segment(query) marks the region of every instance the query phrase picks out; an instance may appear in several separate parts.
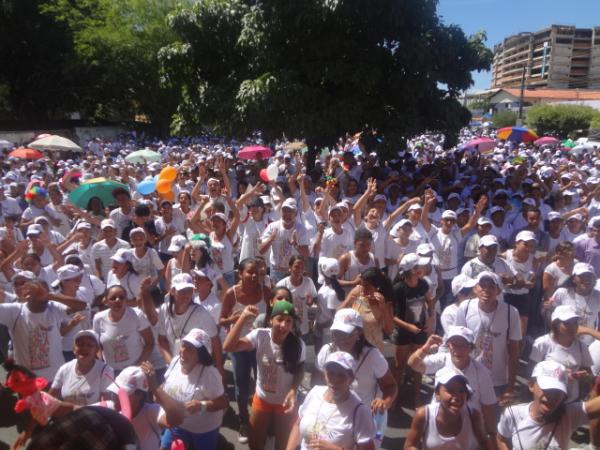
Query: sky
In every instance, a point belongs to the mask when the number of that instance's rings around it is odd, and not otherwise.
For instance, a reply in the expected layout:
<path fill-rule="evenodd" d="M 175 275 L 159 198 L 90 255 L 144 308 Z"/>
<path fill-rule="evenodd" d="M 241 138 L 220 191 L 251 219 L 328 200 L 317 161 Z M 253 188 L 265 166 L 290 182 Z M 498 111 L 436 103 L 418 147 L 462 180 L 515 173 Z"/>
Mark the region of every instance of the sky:
<path fill-rule="evenodd" d="M 438 14 L 446 24 L 458 24 L 468 36 L 481 29 L 486 30 L 488 39 L 487 44 L 491 49 L 506 37 L 525 31 L 536 31 L 554 24 L 563 25 L 572 25 L 582 28 L 590 28 L 594 26 L 600 26 L 600 0 L 439 0 Z M 469 91 L 481 90 L 489 88 L 491 80 L 491 72 L 473 73 L 474 85 Z"/>

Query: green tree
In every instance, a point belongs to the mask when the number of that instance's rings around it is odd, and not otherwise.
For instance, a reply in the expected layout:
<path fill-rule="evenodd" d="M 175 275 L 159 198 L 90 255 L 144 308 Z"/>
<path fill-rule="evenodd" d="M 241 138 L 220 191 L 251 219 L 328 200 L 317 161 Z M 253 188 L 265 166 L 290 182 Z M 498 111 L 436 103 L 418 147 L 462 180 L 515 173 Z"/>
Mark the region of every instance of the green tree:
<path fill-rule="evenodd" d="M 458 26 L 443 24 L 436 13 L 437 0 L 402 1 L 388 0 L 374 2 L 366 0 L 309 0 L 248 2 L 240 0 L 205 0 L 178 9 L 168 20 L 179 39 L 159 52 L 166 84 L 180 89 L 180 100 L 173 126 L 175 132 L 195 132 L 204 124 L 223 134 L 243 136 L 259 128 L 267 140 L 282 136 L 306 138 L 311 152 L 317 147 L 331 144 L 342 133 L 364 130 L 376 131 L 389 149 L 399 144 L 404 136 L 426 129 L 454 132 L 469 121 L 471 115 L 457 100 L 460 93 L 472 84 L 471 70 L 488 70 L 492 54 L 484 45 L 486 36 L 482 31 L 468 38 Z"/>
<path fill-rule="evenodd" d="M 176 95 L 161 85 L 157 55 L 160 48 L 174 40 L 174 35 L 167 26 L 166 17 L 179 2 L 175 0 L 50 0 L 41 8 L 44 13 L 58 22 L 67 26 L 72 35 L 74 47 L 78 60 L 78 69 L 86 72 L 89 81 L 85 88 L 85 100 L 80 105 L 89 115 L 100 118 L 133 119 L 134 115 L 144 115 L 166 132 L 176 108 Z"/>
<path fill-rule="evenodd" d="M 517 114 L 510 110 L 505 110 L 503 111 L 499 111 L 494 113 L 492 119 L 493 124 L 497 128 L 501 128 L 511 126 L 515 126 L 517 118 Z"/>
<path fill-rule="evenodd" d="M 589 106 L 558 104 L 559 105 L 543 104 L 537 104 L 528 109 L 527 113 L 526 122 L 528 126 L 536 130 L 539 135 L 554 134 L 565 137 L 575 130 L 588 129 L 592 120 L 598 112 Z"/>
<path fill-rule="evenodd" d="M 591 129 L 600 129 L 600 113 L 596 113 L 592 119 L 589 127 Z"/>
<path fill-rule="evenodd" d="M 73 50 L 71 38 L 67 28 L 54 22 L 52 18 L 41 14 L 39 10 L 42 0 L 2 0 L 0 4 L 0 28 L 2 35 L 0 42 L 0 84 L 2 88 L 3 103 L 2 109 L 9 110 L 9 117 L 31 121 L 43 120 L 52 118 L 73 110 L 79 99 L 74 88 L 82 83 L 82 74 L 70 70 L 73 62 Z"/>

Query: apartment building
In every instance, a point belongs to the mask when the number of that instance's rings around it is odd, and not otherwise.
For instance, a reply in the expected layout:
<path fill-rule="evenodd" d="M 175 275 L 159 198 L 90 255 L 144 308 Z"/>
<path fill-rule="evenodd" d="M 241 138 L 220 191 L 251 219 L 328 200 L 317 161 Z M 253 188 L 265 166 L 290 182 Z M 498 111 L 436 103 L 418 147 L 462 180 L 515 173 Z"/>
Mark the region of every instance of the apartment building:
<path fill-rule="evenodd" d="M 520 87 L 523 74 L 525 70 L 525 87 L 530 88 L 577 89 L 600 89 L 600 26 L 586 29 L 562 25 L 553 25 L 536 32 L 525 32 L 505 38 L 503 42 L 494 47 L 494 58 L 492 70 L 492 88 L 509 88 Z"/>

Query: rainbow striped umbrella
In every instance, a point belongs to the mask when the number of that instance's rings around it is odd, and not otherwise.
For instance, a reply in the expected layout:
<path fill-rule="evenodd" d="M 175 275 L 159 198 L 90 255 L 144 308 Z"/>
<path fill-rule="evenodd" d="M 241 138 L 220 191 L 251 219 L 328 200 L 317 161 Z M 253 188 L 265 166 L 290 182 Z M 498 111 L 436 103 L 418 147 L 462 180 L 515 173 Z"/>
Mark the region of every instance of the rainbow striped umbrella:
<path fill-rule="evenodd" d="M 527 128 L 515 127 L 506 127 L 498 130 L 496 136 L 498 139 L 505 140 L 509 140 L 515 142 L 522 142 L 527 143 L 535 141 L 539 138 L 537 134 L 531 130 Z"/>

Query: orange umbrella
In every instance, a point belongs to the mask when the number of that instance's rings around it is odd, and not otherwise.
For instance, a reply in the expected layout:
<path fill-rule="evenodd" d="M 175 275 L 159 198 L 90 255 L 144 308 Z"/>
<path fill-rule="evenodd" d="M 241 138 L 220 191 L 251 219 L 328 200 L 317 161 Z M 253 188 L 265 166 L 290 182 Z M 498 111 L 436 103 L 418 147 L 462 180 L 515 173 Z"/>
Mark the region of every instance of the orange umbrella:
<path fill-rule="evenodd" d="M 25 159 L 29 159 L 36 160 L 42 158 L 44 154 L 36 150 L 29 148 L 18 148 L 10 152 L 8 156 L 11 157 Z"/>

